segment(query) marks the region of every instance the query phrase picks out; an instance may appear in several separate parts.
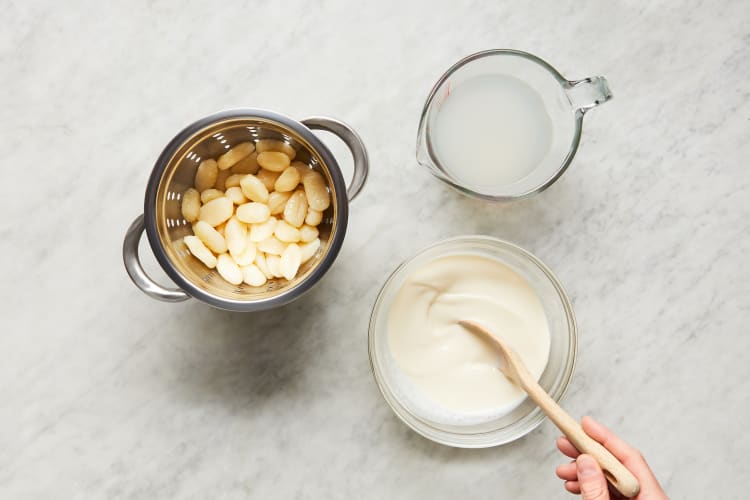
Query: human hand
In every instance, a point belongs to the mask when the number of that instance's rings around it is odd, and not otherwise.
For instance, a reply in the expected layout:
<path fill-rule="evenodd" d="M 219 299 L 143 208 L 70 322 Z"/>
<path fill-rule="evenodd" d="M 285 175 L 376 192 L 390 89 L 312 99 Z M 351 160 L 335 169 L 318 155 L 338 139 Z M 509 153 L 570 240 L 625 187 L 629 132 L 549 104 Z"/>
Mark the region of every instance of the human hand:
<path fill-rule="evenodd" d="M 598 463 L 589 455 L 581 454 L 567 438 L 561 436 L 557 441 L 557 446 L 562 453 L 575 460 L 567 464 L 557 467 L 556 474 L 565 481 L 565 489 L 572 493 L 582 495 L 583 500 L 598 500 L 621 499 L 625 498 L 607 483 L 606 479 Z M 601 444 L 608 450 L 638 479 L 640 486 L 640 491 L 635 500 L 663 500 L 668 498 L 663 490 L 640 452 L 626 443 L 607 428 L 590 417 L 582 417 L 582 428 L 589 436 Z"/>

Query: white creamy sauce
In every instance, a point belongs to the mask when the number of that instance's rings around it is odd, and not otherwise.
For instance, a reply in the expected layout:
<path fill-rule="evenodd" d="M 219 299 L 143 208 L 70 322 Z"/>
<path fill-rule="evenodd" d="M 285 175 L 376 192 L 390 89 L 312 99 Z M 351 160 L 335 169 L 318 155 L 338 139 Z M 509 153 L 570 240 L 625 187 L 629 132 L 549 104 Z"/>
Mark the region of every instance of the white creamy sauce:
<path fill-rule="evenodd" d="M 405 392 L 419 394 L 419 398 L 433 406 L 431 413 L 456 417 L 478 415 L 497 417 L 510 411 L 524 400 L 525 393 L 506 378 L 499 369 L 501 357 L 492 345 L 458 325 L 458 321 L 466 319 L 477 321 L 502 338 L 518 353 L 532 375 L 538 379 L 544 371 L 549 355 L 550 337 L 546 315 L 537 294 L 521 276 L 504 264 L 488 258 L 469 255 L 438 258 L 425 264 L 410 275 L 394 298 L 388 320 L 388 344 L 393 359 L 411 386 Z"/>
<path fill-rule="evenodd" d="M 535 169 L 548 154 L 553 140 L 553 128 L 551 119 L 541 95 L 526 83 L 510 75 L 498 74 L 488 74 L 471 78 L 453 88 L 440 109 L 434 124 L 433 141 L 436 152 L 444 168 L 462 184 L 472 189 L 480 191 L 507 185 L 522 179 Z"/>

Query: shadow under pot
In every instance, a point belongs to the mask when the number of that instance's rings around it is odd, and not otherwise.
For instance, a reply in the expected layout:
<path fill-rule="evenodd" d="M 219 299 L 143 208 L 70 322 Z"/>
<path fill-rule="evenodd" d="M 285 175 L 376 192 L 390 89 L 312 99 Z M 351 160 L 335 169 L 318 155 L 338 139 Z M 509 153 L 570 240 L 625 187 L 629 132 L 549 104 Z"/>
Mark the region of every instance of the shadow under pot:
<path fill-rule="evenodd" d="M 123 245 L 123 257 L 126 270 L 136 286 L 152 298 L 169 302 L 177 302 L 193 297 L 219 309 L 243 312 L 253 312 L 281 306 L 294 300 L 313 287 L 328 270 L 337 256 L 346 233 L 349 202 L 355 198 L 364 186 L 368 171 L 368 156 L 362 140 L 349 126 L 335 119 L 318 117 L 297 121 L 277 113 L 255 109 L 234 109 L 217 113 L 197 121 L 187 127 L 171 140 L 157 160 L 147 185 L 143 215 L 138 216 L 127 231 Z M 293 279 L 275 278 L 258 287 L 245 284 L 233 285 L 223 279 L 216 270 L 208 267 L 190 253 L 184 241 L 185 237 L 193 234 L 192 224 L 182 216 L 181 202 L 183 193 L 194 186 L 195 174 L 201 161 L 220 156 L 233 146 L 245 142 L 256 142 L 263 139 L 280 140 L 295 149 L 295 159 L 305 163 L 322 175 L 330 192 L 330 205 L 323 213 L 322 220 L 318 226 L 320 245 L 314 256 L 301 265 Z M 326 130 L 339 137 L 351 151 L 354 161 L 354 174 L 350 186 L 346 185 L 338 163 L 330 151 L 311 130 Z M 153 281 L 145 272 L 139 260 L 138 247 L 140 238 L 144 230 L 157 261 L 179 288 L 166 288 Z"/>

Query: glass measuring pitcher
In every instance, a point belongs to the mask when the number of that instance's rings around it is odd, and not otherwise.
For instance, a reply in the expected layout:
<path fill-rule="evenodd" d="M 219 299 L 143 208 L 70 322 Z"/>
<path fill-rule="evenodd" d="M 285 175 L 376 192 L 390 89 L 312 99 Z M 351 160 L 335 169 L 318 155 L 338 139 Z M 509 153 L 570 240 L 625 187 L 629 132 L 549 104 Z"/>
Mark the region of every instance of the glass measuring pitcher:
<path fill-rule="evenodd" d="M 519 199 L 540 192 L 560 177 L 570 164 L 579 146 L 584 114 L 612 97 L 606 77 L 598 76 L 572 81 L 565 78 L 547 62 L 531 54 L 514 50 L 497 49 L 479 52 L 465 57 L 446 71 L 431 90 L 421 115 L 417 145 L 417 160 L 437 177 L 461 192 L 470 196 L 496 201 Z"/>

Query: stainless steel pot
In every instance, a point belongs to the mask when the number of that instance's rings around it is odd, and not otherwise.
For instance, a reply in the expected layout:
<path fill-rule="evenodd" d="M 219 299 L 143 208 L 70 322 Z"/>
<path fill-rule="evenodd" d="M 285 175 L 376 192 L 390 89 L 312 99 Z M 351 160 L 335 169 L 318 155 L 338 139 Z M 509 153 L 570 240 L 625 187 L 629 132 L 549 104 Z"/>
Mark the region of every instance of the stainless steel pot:
<path fill-rule="evenodd" d="M 152 298 L 169 302 L 178 302 L 194 297 L 214 307 L 231 311 L 252 312 L 276 307 L 289 303 L 310 289 L 328 270 L 339 252 L 345 235 L 348 218 L 348 205 L 362 189 L 367 178 L 369 162 L 364 144 L 355 131 L 342 122 L 327 117 L 312 117 L 300 122 L 274 112 L 255 109 L 234 109 L 214 114 L 189 125 L 172 139 L 156 161 L 147 186 L 143 214 L 138 216 L 127 231 L 123 245 L 123 257 L 126 270 L 137 287 Z M 191 225 L 181 216 L 180 202 L 182 193 L 193 184 L 195 173 L 201 159 L 217 157 L 234 144 L 266 138 L 283 140 L 297 150 L 296 159 L 306 162 L 324 175 L 330 190 L 332 202 L 319 226 L 321 245 L 316 255 L 303 265 L 296 277 L 290 281 L 283 279 L 270 280 L 264 287 L 236 286 L 224 281 L 215 270 L 209 269 L 189 253 L 182 238 L 192 233 Z M 312 130 L 325 130 L 338 136 L 350 148 L 354 161 L 354 176 L 347 188 L 336 158 Z M 139 260 L 138 247 L 144 229 L 156 259 L 178 288 L 166 288 L 153 281 L 145 272 Z"/>

